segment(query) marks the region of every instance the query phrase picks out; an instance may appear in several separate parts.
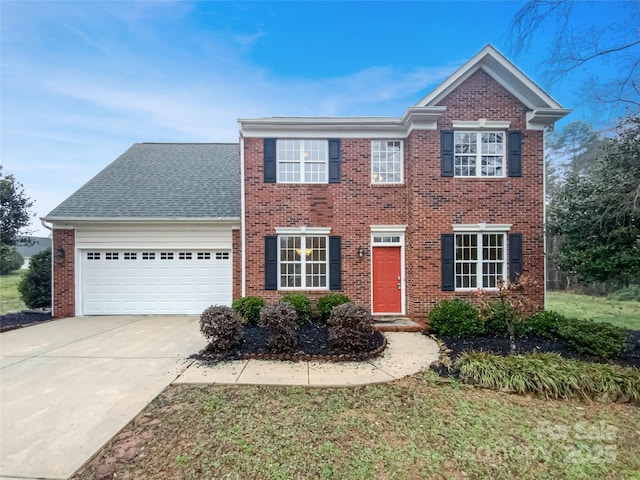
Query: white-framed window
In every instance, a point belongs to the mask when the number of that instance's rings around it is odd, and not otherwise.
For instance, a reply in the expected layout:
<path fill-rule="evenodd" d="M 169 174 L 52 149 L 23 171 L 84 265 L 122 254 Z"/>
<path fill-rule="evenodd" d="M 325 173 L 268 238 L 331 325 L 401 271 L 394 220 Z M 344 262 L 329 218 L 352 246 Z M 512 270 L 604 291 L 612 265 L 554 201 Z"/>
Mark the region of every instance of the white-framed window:
<path fill-rule="evenodd" d="M 328 236 L 318 235 L 278 235 L 278 252 L 279 288 L 284 289 L 328 289 Z"/>
<path fill-rule="evenodd" d="M 491 289 L 498 288 L 497 279 L 506 280 L 506 260 L 506 233 L 484 233 L 466 232 L 455 234 L 455 272 L 456 290 L 464 290 L 481 288 Z"/>
<path fill-rule="evenodd" d="M 328 159 L 328 140 L 277 139 L 277 161 L 278 183 L 327 183 Z"/>
<path fill-rule="evenodd" d="M 373 140 L 371 148 L 372 152 L 371 169 L 371 182 L 374 184 L 399 184 L 403 183 L 403 142 L 400 140 Z"/>
<path fill-rule="evenodd" d="M 454 131 L 454 176 L 459 177 L 505 177 L 505 132 L 493 131 Z"/>

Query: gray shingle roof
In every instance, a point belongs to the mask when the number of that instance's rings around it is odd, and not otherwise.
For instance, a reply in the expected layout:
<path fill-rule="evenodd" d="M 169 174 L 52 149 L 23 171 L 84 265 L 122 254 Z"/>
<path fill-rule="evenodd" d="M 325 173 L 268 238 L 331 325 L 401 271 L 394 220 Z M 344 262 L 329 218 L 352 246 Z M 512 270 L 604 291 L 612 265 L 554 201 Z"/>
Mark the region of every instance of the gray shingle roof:
<path fill-rule="evenodd" d="M 46 220 L 84 218 L 237 218 L 240 214 L 240 157 L 238 144 L 188 144 L 136 143 L 47 215 Z"/>

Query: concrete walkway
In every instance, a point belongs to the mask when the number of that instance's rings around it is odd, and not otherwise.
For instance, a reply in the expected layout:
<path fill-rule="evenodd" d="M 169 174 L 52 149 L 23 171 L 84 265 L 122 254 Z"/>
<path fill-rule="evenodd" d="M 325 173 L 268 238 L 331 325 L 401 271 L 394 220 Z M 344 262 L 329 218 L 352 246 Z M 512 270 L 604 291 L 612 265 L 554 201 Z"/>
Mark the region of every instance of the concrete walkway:
<path fill-rule="evenodd" d="M 0 479 L 67 479 L 167 386 L 173 383 L 216 383 L 326 386 L 353 385 L 388 381 L 415 373 L 437 359 L 438 347 L 432 339 L 416 333 L 386 333 L 388 346 L 383 355 L 370 361 L 337 363 L 307 362 L 234 361 L 208 366 L 189 360 L 188 356 L 204 348 L 205 342 L 199 332 L 197 317 L 172 316 L 162 317 L 127 316 L 123 317 L 79 317 L 60 320 L 0 334 Z"/>

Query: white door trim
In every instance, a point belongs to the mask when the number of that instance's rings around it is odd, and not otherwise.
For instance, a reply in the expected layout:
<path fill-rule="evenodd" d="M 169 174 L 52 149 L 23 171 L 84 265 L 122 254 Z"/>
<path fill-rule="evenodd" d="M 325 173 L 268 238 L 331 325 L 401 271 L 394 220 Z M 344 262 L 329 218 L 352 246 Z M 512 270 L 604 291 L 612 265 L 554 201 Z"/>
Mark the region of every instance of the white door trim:
<path fill-rule="evenodd" d="M 406 296 L 405 251 L 405 235 L 406 225 L 371 225 L 370 248 L 370 290 L 370 311 L 373 312 L 373 248 L 396 247 L 400 247 L 401 289 L 401 312 L 383 312 L 371 313 L 375 316 L 406 315 Z"/>

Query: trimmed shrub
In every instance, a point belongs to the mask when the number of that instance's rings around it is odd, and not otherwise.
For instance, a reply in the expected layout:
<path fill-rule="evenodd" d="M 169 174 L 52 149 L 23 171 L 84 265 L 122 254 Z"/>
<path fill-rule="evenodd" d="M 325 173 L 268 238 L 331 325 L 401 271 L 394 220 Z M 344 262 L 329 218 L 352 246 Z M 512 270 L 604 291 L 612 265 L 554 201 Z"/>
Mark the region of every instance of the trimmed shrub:
<path fill-rule="evenodd" d="M 18 285 L 18 289 L 25 304 L 30 308 L 46 308 L 51 306 L 51 272 L 52 268 L 51 261 L 51 248 L 47 249 L 32 256 L 30 260 L 29 267 L 27 272 Z"/>
<path fill-rule="evenodd" d="M 268 304 L 263 307 L 260 313 L 260 324 L 265 327 L 269 328 L 271 334 L 266 347 L 271 351 L 278 353 L 290 353 L 296 350 L 297 344 L 297 340 L 296 331 L 298 327 L 297 320 L 297 314 L 293 306 L 287 302 L 282 302 L 275 304 Z"/>
<path fill-rule="evenodd" d="M 545 398 L 561 399 L 576 398 L 615 401 L 640 401 L 640 370 L 615 365 L 583 362 L 564 358 L 554 353 L 534 353 L 519 355 L 512 355 L 504 357 L 484 352 L 466 352 L 456 360 L 453 367 L 458 370 L 463 381 L 484 387 L 499 390 L 505 390 L 521 394 L 534 394 Z"/>
<path fill-rule="evenodd" d="M 288 293 L 282 297 L 281 302 L 285 302 L 290 304 L 294 309 L 297 315 L 297 321 L 299 325 L 303 325 L 309 322 L 311 318 L 311 302 L 310 298 L 306 295 L 301 293 Z"/>
<path fill-rule="evenodd" d="M 444 300 L 439 302 L 429 313 L 429 323 L 433 331 L 437 334 L 458 337 L 475 336 L 483 333 L 485 328 L 484 323 L 480 318 L 477 310 L 471 303 L 463 299 L 457 298 L 453 300 Z"/>
<path fill-rule="evenodd" d="M 527 331 L 548 339 L 555 339 L 560 338 L 559 331 L 560 326 L 567 322 L 567 318 L 557 312 L 551 311 L 542 311 L 534 314 L 529 317 L 526 323 Z"/>
<path fill-rule="evenodd" d="M 508 326 L 507 322 L 509 321 L 513 324 L 515 336 L 521 336 L 525 331 L 525 327 L 519 316 L 517 311 L 511 306 L 509 304 L 498 301 L 489 302 L 489 310 L 484 321 L 484 329 L 486 333 L 501 336 L 508 336 Z"/>
<path fill-rule="evenodd" d="M 369 348 L 371 339 L 374 332 L 373 323 L 373 319 L 369 311 L 352 303 L 344 303 L 333 308 L 328 321 L 330 345 L 336 350 L 343 353 L 356 353 L 365 351 Z"/>
<path fill-rule="evenodd" d="M 243 336 L 243 326 L 242 317 L 230 307 L 226 306 L 211 306 L 204 310 L 200 317 L 200 330 L 209 343 L 209 349 L 220 353 L 228 351 L 237 346 L 241 343 Z"/>
<path fill-rule="evenodd" d="M 612 300 L 623 301 L 636 301 L 640 302 L 640 285 L 635 284 L 615 291 L 609 294 L 608 298 Z"/>
<path fill-rule="evenodd" d="M 559 336 L 567 341 L 570 347 L 574 349 L 578 352 L 597 356 L 605 359 L 617 356 L 625 350 L 627 344 L 628 334 L 627 330 L 608 323 L 591 322 L 582 320 L 572 319 L 565 319 L 567 320 L 559 325 L 558 332 Z"/>
<path fill-rule="evenodd" d="M 244 296 L 233 301 L 232 306 L 233 310 L 235 311 L 243 317 L 245 324 L 252 325 L 257 325 L 259 322 L 261 309 L 264 307 L 265 303 L 264 298 L 257 296 Z"/>
<path fill-rule="evenodd" d="M 17 270 L 21 267 L 24 262 L 24 259 L 20 253 L 14 247 L 8 246 L 0 246 L 0 275 L 5 275 Z"/>
<path fill-rule="evenodd" d="M 351 301 L 349 297 L 342 293 L 330 293 L 325 295 L 318 299 L 317 303 L 317 307 L 322 319 L 326 321 L 328 320 L 334 307 L 347 303 Z"/>

